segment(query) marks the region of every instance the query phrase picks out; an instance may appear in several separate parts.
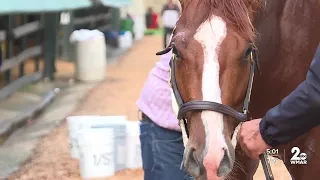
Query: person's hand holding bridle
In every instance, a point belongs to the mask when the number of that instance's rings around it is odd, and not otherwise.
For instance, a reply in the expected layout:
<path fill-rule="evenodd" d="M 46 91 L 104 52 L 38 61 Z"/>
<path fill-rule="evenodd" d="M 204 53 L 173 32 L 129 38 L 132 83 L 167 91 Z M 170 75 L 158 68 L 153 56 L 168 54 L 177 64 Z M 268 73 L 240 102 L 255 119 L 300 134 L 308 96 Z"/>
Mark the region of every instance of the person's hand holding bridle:
<path fill-rule="evenodd" d="M 241 147 L 244 152 L 250 157 L 254 159 L 259 160 L 259 155 L 263 154 L 268 148 L 271 148 L 263 139 L 260 132 L 259 125 L 261 119 L 256 119 L 254 120 L 248 121 L 243 123 L 240 128 L 237 136 L 237 140 Z"/>

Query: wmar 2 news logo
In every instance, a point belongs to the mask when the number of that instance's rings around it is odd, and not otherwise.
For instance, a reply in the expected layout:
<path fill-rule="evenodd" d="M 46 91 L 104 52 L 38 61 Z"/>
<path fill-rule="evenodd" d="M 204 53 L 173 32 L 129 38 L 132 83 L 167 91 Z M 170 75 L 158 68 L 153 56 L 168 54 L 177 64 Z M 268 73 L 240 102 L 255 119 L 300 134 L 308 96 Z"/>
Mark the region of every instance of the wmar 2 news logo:
<path fill-rule="evenodd" d="M 292 147 L 294 148 L 291 148 L 291 152 L 292 156 L 290 159 L 290 163 L 292 164 L 299 165 L 303 165 L 307 164 L 307 154 L 303 152 L 300 151 L 300 148 L 296 147 Z M 278 159 L 285 159 L 286 153 L 287 152 L 283 151 L 282 156 L 279 153 L 279 149 L 267 149 L 266 154 L 267 152 L 268 158 L 268 160 L 270 164 L 274 164 L 276 163 Z M 282 157 L 284 158 L 281 158 Z"/>
<path fill-rule="evenodd" d="M 293 164 L 302 165 L 307 164 L 307 154 L 303 152 L 300 152 L 300 148 L 296 147 L 293 147 L 291 150 L 291 152 L 293 155 L 291 159 L 290 158 L 290 163 Z"/>

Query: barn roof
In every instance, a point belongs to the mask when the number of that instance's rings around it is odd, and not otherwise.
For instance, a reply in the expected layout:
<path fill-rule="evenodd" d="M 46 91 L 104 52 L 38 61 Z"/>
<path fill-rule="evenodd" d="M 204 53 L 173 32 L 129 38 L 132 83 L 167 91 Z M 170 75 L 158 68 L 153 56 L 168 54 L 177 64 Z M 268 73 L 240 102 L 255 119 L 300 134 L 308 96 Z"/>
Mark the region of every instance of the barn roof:
<path fill-rule="evenodd" d="M 6 0 L 0 3 L 0 14 L 19 13 L 29 13 L 42 12 L 59 11 L 63 11 L 89 7 L 93 5 L 92 0 Z M 131 0 L 99 0 L 97 1 L 101 1 L 102 4 L 106 6 L 117 7 L 128 5 L 131 3 Z"/>

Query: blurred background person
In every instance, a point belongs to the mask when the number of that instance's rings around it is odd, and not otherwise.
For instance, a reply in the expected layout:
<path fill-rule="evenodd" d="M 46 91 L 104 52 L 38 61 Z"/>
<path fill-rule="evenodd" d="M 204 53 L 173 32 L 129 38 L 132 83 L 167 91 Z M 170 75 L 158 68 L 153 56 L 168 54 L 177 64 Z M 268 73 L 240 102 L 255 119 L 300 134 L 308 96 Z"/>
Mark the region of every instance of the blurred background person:
<path fill-rule="evenodd" d="M 153 11 L 152 10 L 152 14 L 151 19 L 152 17 L 151 25 L 151 29 L 158 29 L 159 28 L 158 23 L 158 14 Z"/>
<path fill-rule="evenodd" d="M 161 12 L 163 27 L 164 25 L 164 38 L 163 42 L 164 44 L 164 48 L 167 47 L 169 38 L 179 18 L 180 14 L 180 9 L 178 5 L 171 0 L 168 0 L 166 4 L 164 4 L 164 5 Z"/>
<path fill-rule="evenodd" d="M 149 29 L 151 28 L 152 20 L 153 9 L 150 7 L 149 7 L 145 16 L 146 27 Z"/>
<path fill-rule="evenodd" d="M 150 7 L 149 7 L 147 12 L 146 15 L 146 27 L 149 29 L 157 29 L 159 28 L 158 23 L 158 14 L 154 12 L 152 8 Z"/>

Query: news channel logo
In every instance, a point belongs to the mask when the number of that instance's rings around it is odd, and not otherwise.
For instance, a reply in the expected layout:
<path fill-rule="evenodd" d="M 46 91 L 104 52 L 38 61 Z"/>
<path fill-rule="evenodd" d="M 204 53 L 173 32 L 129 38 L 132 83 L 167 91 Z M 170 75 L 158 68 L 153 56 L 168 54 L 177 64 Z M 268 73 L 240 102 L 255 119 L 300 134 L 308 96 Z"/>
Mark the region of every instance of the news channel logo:
<path fill-rule="evenodd" d="M 303 152 L 301 152 L 299 147 L 293 147 L 291 150 L 291 152 L 293 155 L 290 160 L 290 163 L 293 164 L 299 165 L 303 165 L 307 164 L 307 154 Z"/>

